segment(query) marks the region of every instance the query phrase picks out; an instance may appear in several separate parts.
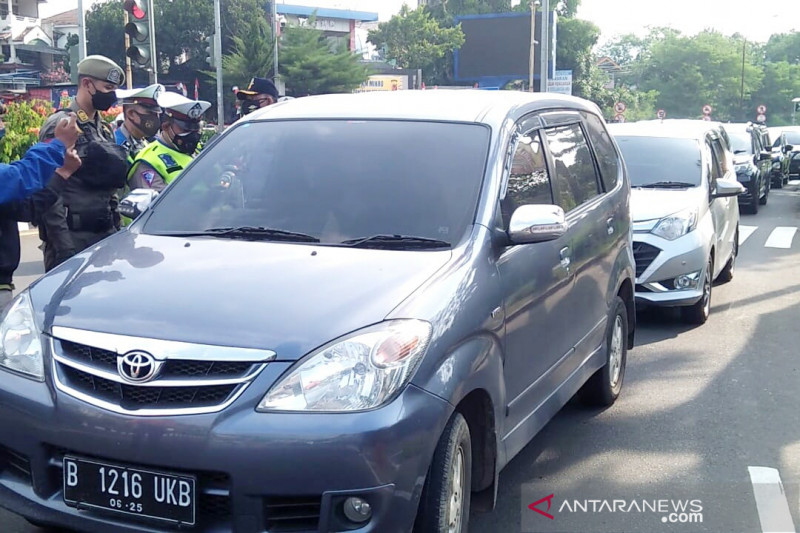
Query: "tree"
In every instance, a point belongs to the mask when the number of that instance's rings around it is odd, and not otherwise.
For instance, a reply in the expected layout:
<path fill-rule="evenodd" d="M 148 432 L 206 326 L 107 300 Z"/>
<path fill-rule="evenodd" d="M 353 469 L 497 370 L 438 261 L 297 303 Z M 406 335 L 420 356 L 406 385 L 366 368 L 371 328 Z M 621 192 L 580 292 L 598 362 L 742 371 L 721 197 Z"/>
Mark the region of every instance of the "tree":
<path fill-rule="evenodd" d="M 600 88 L 604 82 L 598 77 L 598 73 L 591 72 L 595 62 L 592 49 L 596 44 L 600 35 L 600 29 L 594 24 L 584 20 L 572 18 L 565 18 L 559 21 L 558 30 L 558 44 L 556 52 L 556 63 L 560 69 L 573 71 L 574 95 L 588 98 Z"/>
<path fill-rule="evenodd" d="M 223 42 L 223 53 L 226 54 L 233 52 L 235 47 L 234 37 L 247 35 L 251 30 L 251 23 L 257 19 L 261 19 L 266 22 L 268 16 L 267 3 L 261 0 L 224 0 L 221 5 L 222 9 L 221 14 L 222 18 Z M 267 26 L 271 35 L 270 25 L 267 21 Z"/>
<path fill-rule="evenodd" d="M 214 24 L 213 3 L 207 0 L 154 0 L 156 45 L 160 70 L 173 79 L 191 80 L 196 76 L 197 72 L 207 67 L 205 60 L 206 37 L 214 33 Z"/>
<path fill-rule="evenodd" d="M 274 47 L 272 35 L 267 21 L 262 17 L 255 17 L 242 27 L 244 31 L 241 35 L 233 37 L 233 45 L 232 52 L 223 56 L 222 64 L 225 85 L 244 87 L 252 77 L 270 77 L 273 66 L 273 51 Z"/>
<path fill-rule="evenodd" d="M 302 96 L 318 94 L 351 92 L 368 79 L 368 71 L 355 54 L 349 51 L 340 42 L 331 44 L 322 31 L 314 28 L 314 17 L 308 20 L 310 26 L 300 27 L 287 27 L 282 40 L 280 70 L 287 87 L 287 92 L 294 96 Z"/>
<path fill-rule="evenodd" d="M 101 54 L 111 59 L 121 66 L 125 65 L 124 24 L 124 14 L 122 2 L 106 2 L 102 3 L 96 3 L 86 15 L 86 28 L 87 54 Z"/>
<path fill-rule="evenodd" d="M 379 48 L 385 47 L 387 58 L 395 61 L 400 68 L 421 69 L 428 82 L 443 70 L 442 60 L 446 58 L 448 53 L 460 47 L 464 42 L 464 35 L 460 27 L 442 28 L 425 7 L 411 11 L 405 4 L 399 14 L 394 16 L 387 22 L 380 24 L 377 30 L 370 30 L 368 40 Z"/>
<path fill-rule="evenodd" d="M 785 34 L 773 34 L 767 43 L 765 49 L 766 60 L 772 62 L 777 62 L 784 61 L 793 64 L 800 64 L 800 32 Z"/>

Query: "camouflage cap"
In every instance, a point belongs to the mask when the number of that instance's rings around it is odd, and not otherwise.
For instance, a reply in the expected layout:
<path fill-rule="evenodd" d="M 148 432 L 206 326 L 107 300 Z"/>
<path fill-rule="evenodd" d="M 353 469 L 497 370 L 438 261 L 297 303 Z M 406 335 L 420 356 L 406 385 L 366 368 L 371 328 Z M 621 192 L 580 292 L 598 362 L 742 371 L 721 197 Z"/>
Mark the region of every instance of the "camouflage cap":
<path fill-rule="evenodd" d="M 118 85 L 122 85 L 125 80 L 124 71 L 113 60 L 101 55 L 89 55 L 78 63 L 78 74 L 87 76 Z"/>

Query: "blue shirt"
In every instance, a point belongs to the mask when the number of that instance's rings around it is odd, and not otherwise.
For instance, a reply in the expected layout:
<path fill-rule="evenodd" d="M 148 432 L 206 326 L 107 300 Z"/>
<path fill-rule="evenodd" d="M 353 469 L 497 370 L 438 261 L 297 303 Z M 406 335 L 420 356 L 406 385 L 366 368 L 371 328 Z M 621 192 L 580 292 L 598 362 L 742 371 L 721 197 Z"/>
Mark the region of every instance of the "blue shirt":
<path fill-rule="evenodd" d="M 66 147 L 59 139 L 52 139 L 49 143 L 41 142 L 36 144 L 29 149 L 23 158 L 10 164 L 0 164 L 0 204 L 25 199 L 37 191 L 45 187 L 57 169 L 63 166 Z"/>

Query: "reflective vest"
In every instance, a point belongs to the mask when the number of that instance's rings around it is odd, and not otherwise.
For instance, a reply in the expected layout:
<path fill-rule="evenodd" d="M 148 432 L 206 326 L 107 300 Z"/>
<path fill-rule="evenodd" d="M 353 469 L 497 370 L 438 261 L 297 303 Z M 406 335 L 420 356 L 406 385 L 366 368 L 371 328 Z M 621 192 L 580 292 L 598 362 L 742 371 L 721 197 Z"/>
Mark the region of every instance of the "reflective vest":
<path fill-rule="evenodd" d="M 148 145 L 137 154 L 134 162 L 143 160 L 153 167 L 161 176 L 166 184 L 171 183 L 193 159 L 191 155 L 184 154 L 167 146 L 159 141 L 154 141 Z M 132 176 L 132 172 L 136 165 L 133 165 L 128 175 L 129 180 Z"/>

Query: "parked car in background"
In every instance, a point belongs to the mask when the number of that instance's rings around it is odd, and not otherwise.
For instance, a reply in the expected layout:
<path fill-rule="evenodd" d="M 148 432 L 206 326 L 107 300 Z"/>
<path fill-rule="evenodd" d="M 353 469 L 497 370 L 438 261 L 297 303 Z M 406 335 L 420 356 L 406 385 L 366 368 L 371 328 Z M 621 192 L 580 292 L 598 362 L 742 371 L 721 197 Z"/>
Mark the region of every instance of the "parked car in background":
<path fill-rule="evenodd" d="M 788 168 L 789 158 L 786 158 L 785 139 L 782 135 L 782 127 L 768 127 L 770 139 L 772 155 L 771 178 L 771 188 L 781 188 L 787 183 L 789 178 L 788 173 Z"/>
<path fill-rule="evenodd" d="M 746 208 L 751 214 L 757 214 L 760 205 L 767 205 L 771 182 L 772 158 L 771 147 L 768 143 L 768 135 L 765 127 L 750 123 L 732 124 L 728 123 L 723 126 L 731 143 L 737 180 L 746 188 L 739 198 L 739 206 Z"/>
<path fill-rule="evenodd" d="M 738 250 L 738 230 L 739 214 L 737 196 L 743 192 L 743 186 L 737 182 L 724 132 L 720 124 L 693 120 L 667 120 L 608 125 L 622 152 L 632 187 L 631 204 L 636 275 L 636 306 L 656 306 L 681 307 L 684 318 L 691 323 L 702 324 L 707 320 L 711 309 L 712 284 L 715 279 L 726 281 L 732 279 Z"/>
<path fill-rule="evenodd" d="M 784 127 L 781 134 L 782 139 L 781 143 L 783 147 L 785 158 L 784 164 L 786 169 L 787 178 L 796 178 L 800 177 L 800 127 Z"/>
<path fill-rule="evenodd" d="M 93 531 L 167 530 L 262 531 L 467 532 L 472 491 L 491 509 L 500 471 L 577 392 L 588 403 L 611 406 L 620 394 L 635 328 L 634 263 L 630 229 L 630 187 L 622 160 L 597 107 L 588 101 L 551 94 L 438 90 L 316 96 L 279 103 L 248 115 L 210 144 L 128 228 L 57 267 L 18 296 L 0 328 L 0 503 L 34 522 Z"/>

